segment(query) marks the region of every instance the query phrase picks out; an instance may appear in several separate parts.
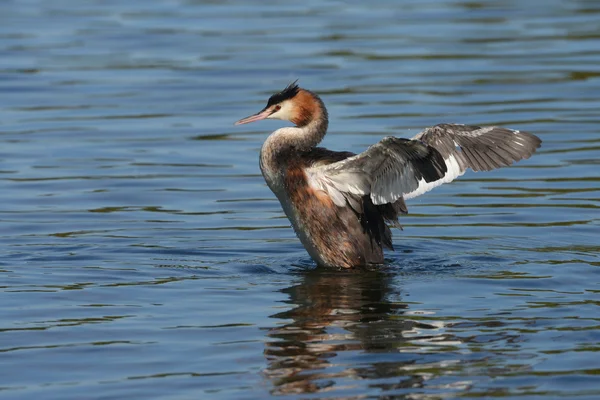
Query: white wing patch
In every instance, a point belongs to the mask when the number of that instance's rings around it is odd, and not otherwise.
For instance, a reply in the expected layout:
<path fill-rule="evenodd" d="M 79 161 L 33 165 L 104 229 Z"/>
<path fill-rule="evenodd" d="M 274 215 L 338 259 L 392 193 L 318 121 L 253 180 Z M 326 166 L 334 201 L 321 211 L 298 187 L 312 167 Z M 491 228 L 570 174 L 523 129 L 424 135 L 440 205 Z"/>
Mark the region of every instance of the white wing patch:
<path fill-rule="evenodd" d="M 356 195 L 370 195 L 373 203 L 377 205 L 390 203 L 401 197 L 408 199 L 414 198 L 425 193 L 442 184 L 451 182 L 458 177 L 464 174 L 465 170 L 461 168 L 459 163 L 453 154 L 444 160 L 447 168 L 446 174 L 440 179 L 430 182 L 426 182 L 423 178 L 418 182 L 418 186 L 415 190 L 407 192 L 408 180 L 414 179 L 414 175 L 410 176 L 399 176 L 384 187 L 377 187 L 373 192 L 369 177 L 358 171 L 346 171 L 331 175 L 325 173 L 318 168 L 310 168 L 306 170 L 309 186 L 316 190 L 320 190 L 326 192 L 337 206 L 341 207 L 346 206 L 348 200 L 344 193 L 348 193 Z M 410 172 L 414 173 L 411 168 Z"/>
<path fill-rule="evenodd" d="M 461 168 L 454 155 L 450 155 L 447 159 L 444 159 L 445 163 L 447 167 L 447 171 L 443 178 L 436 181 L 427 182 L 423 179 L 419 180 L 419 184 L 417 189 L 409 193 L 404 194 L 403 196 L 405 200 L 420 196 L 421 195 L 444 183 L 448 183 L 452 181 L 465 173 L 465 170 Z"/>

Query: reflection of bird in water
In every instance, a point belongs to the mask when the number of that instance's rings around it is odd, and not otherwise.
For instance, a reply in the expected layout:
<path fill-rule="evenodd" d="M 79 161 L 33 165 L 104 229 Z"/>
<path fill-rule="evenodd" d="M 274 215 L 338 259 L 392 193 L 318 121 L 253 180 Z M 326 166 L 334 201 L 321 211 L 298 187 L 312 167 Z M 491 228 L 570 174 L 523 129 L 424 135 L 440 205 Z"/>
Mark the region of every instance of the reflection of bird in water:
<path fill-rule="evenodd" d="M 396 388 L 421 386 L 425 378 L 421 375 L 405 371 L 401 367 L 416 363 L 414 357 L 397 357 L 396 361 L 384 363 L 377 355 L 373 363 L 356 363 L 347 359 L 357 353 L 400 353 L 399 349 L 411 349 L 410 338 L 404 337 L 408 333 L 428 332 L 419 336 L 424 339 L 435 337 L 441 340 L 447 339 L 438 333 L 439 327 L 402 316 L 409 306 L 399 302 L 399 293 L 395 293 L 390 283 L 391 277 L 382 271 L 344 272 L 331 272 L 324 270 L 316 270 L 305 273 L 300 284 L 283 290 L 296 308 L 271 316 L 275 318 L 285 320 L 286 324 L 270 330 L 264 353 L 269 365 L 263 373 L 272 381 L 274 394 L 307 393 L 326 391 L 328 387 L 335 385 L 334 380 L 349 378 L 373 379 L 399 376 Z"/>
<path fill-rule="evenodd" d="M 296 126 L 278 129 L 270 135 L 263 145 L 260 154 L 260 166 L 267 184 L 279 199 L 298 236 L 312 258 L 320 265 L 348 268 L 383 263 L 383 247 L 393 249 L 389 224 L 398 226 L 398 215 L 408 211 L 404 200 L 418 196 L 443 183 L 449 182 L 461 175 L 469 168 L 475 171 L 487 171 L 502 167 L 531 156 L 541 144 L 541 140 L 530 133 L 498 127 L 483 127 L 449 124 L 443 124 L 428 128 L 410 140 L 393 137 L 387 137 L 358 155 L 348 152 L 335 152 L 317 146 L 325 136 L 328 126 L 328 115 L 324 104 L 317 95 L 292 83 L 281 92 L 270 97 L 266 107 L 258 113 L 238 121 L 238 125 L 266 119 L 278 119 L 290 121 Z"/>

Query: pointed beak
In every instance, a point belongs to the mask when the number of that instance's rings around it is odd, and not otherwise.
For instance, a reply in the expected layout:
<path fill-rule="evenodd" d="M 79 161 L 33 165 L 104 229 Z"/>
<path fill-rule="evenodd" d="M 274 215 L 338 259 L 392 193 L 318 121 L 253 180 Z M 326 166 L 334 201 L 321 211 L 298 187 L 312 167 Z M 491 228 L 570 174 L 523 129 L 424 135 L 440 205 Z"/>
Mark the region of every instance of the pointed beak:
<path fill-rule="evenodd" d="M 269 110 L 263 110 L 258 113 L 247 117 L 240 120 L 235 123 L 234 125 L 240 125 L 249 123 L 265 119 L 272 114 Z"/>

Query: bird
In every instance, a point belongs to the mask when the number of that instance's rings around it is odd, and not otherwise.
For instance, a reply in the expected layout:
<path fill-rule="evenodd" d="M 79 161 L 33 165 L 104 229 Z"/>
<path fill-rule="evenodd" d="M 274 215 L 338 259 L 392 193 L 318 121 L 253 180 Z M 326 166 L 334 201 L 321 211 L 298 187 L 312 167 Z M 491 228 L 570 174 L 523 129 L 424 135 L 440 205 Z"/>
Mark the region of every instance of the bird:
<path fill-rule="evenodd" d="M 530 157 L 541 145 L 541 140 L 532 133 L 495 126 L 479 126 L 445 123 L 426 128 L 411 139 L 388 136 L 359 154 L 346 151 L 333 151 L 318 146 L 325 136 L 329 125 L 328 113 L 323 101 L 315 92 L 301 88 L 295 80 L 281 91 L 270 96 L 265 107 L 257 113 L 236 121 L 235 126 L 268 119 L 289 121 L 294 125 L 278 129 L 271 133 L 261 147 L 259 161 L 261 172 L 268 186 L 278 199 L 294 230 L 310 256 L 320 266 L 347 269 L 384 265 L 384 248 L 394 251 L 390 227 L 402 228 L 398 216 L 409 213 L 405 201 L 423 194 L 444 183 L 448 183 L 464 174 L 467 169 L 475 171 L 490 171 Z"/>

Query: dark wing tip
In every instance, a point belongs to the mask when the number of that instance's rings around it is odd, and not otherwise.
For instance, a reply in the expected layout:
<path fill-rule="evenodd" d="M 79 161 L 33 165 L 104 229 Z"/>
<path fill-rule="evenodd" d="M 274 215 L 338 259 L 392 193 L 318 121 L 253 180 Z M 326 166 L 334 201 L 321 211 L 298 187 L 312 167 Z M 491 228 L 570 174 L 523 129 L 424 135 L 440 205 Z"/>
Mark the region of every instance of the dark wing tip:
<path fill-rule="evenodd" d="M 457 138 L 463 148 L 464 154 L 469 162 L 469 166 L 475 171 L 487 171 L 502 167 L 508 166 L 514 163 L 531 157 L 541 145 L 541 140 L 535 135 L 528 132 L 499 127 L 488 127 L 480 129 L 485 133 L 475 138 Z"/>
<path fill-rule="evenodd" d="M 535 153 L 535 150 L 541 147 L 542 141 L 539 137 L 531 133 L 527 132 L 519 132 L 522 134 L 526 136 L 527 136 L 531 143 L 534 148 L 533 152 L 534 150 Z"/>
<path fill-rule="evenodd" d="M 497 168 L 509 166 L 515 162 L 531 157 L 541 145 L 541 139 L 535 135 L 528 132 L 510 129 L 497 126 L 488 126 L 484 127 L 455 124 L 440 124 L 425 130 L 419 134 L 415 138 L 438 150 L 446 158 L 453 154 L 460 164 L 470 168 L 475 171 L 489 171 Z"/>
<path fill-rule="evenodd" d="M 273 95 L 269 98 L 267 106 L 271 106 L 271 105 L 280 103 L 284 101 L 292 98 L 297 95 L 300 89 L 297 83 L 298 81 L 297 79 L 292 82 L 285 88 L 281 91 Z"/>
<path fill-rule="evenodd" d="M 513 134 L 519 137 L 522 142 L 521 146 L 523 147 L 521 150 L 523 158 L 529 158 L 532 154 L 536 152 L 537 149 L 541 147 L 542 141 L 539 137 L 529 132 L 514 130 L 510 130 Z"/>

